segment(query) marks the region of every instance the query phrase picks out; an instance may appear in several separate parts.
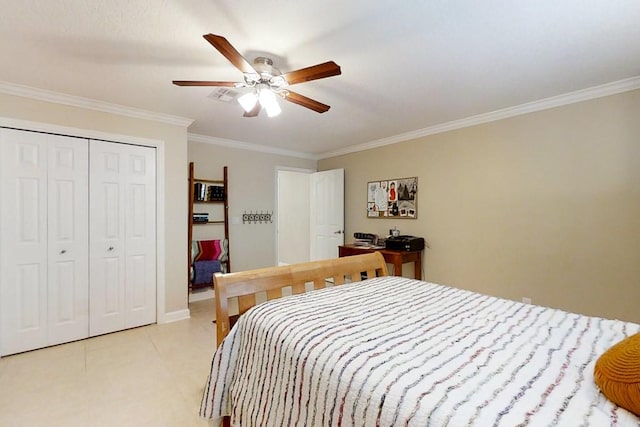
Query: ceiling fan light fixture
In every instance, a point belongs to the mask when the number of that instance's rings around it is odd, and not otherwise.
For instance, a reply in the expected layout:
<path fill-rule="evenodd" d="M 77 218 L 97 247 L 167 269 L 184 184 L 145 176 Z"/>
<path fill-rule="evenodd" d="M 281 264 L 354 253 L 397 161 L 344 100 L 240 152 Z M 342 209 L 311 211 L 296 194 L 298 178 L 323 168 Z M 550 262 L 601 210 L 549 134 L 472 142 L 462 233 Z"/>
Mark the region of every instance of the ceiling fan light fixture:
<path fill-rule="evenodd" d="M 247 113 L 253 110 L 253 109 L 258 101 L 258 97 L 256 93 L 254 92 L 250 92 L 245 94 L 238 98 L 238 102 Z"/>
<path fill-rule="evenodd" d="M 283 76 L 279 75 L 275 76 L 272 76 L 269 81 L 269 84 L 272 89 L 276 91 L 284 89 L 288 84 L 287 84 L 286 80 Z"/>
<path fill-rule="evenodd" d="M 259 90 L 259 99 L 260 105 L 266 110 L 268 117 L 275 117 L 281 113 L 281 109 L 277 101 L 277 98 L 274 92 L 269 88 L 263 88 Z"/>
<path fill-rule="evenodd" d="M 268 117 L 274 117 L 278 116 L 281 112 L 281 108 L 277 102 L 275 100 L 274 104 L 269 106 L 270 107 L 265 107 Z"/>
<path fill-rule="evenodd" d="M 252 88 L 251 92 L 242 96 L 238 100 L 245 112 L 244 117 L 256 117 L 263 107 L 270 118 L 278 115 L 282 112 L 276 97 L 279 96 L 288 101 L 319 113 L 323 113 L 329 110 L 329 106 L 297 93 L 288 91 L 288 86 L 334 76 L 341 74 L 340 66 L 331 61 L 292 71 L 282 74 L 279 69 L 273 66 L 273 62 L 270 58 L 264 57 L 255 58 L 253 65 L 248 62 L 227 39 L 220 35 L 212 34 L 206 34 L 202 36 L 229 61 L 236 68 L 243 73 L 244 82 L 224 81 L 198 81 L 174 80 L 173 84 L 180 86 L 212 86 L 221 87 Z"/>

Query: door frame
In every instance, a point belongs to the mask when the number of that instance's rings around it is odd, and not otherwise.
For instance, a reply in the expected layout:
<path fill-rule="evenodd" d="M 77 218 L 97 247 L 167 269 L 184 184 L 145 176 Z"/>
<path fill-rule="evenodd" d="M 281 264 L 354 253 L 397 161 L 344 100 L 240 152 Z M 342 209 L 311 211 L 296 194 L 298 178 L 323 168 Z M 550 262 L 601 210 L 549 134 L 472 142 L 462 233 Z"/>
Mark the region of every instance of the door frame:
<path fill-rule="evenodd" d="M 120 143 L 152 147 L 156 149 L 156 324 L 165 323 L 184 318 L 184 313 L 180 312 L 167 314 L 166 309 L 165 242 L 165 158 L 165 141 L 161 140 L 125 135 L 80 128 L 71 127 L 4 117 L 0 117 L 0 126 L 20 130 L 40 132 Z M 0 320 L 2 315 L 0 312 Z"/>

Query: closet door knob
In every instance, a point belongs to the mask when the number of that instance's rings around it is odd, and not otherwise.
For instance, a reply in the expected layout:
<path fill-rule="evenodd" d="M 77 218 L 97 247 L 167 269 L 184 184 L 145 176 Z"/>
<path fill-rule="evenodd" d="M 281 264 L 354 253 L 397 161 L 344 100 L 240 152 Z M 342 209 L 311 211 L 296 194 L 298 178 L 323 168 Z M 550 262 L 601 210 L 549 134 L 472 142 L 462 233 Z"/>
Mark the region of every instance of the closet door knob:
<path fill-rule="evenodd" d="M 112 251 L 114 248 L 115 247 L 111 246 L 108 248 L 108 251 Z"/>
<path fill-rule="evenodd" d="M 60 251 L 60 254 L 65 254 L 67 251 L 63 249 L 63 250 Z"/>

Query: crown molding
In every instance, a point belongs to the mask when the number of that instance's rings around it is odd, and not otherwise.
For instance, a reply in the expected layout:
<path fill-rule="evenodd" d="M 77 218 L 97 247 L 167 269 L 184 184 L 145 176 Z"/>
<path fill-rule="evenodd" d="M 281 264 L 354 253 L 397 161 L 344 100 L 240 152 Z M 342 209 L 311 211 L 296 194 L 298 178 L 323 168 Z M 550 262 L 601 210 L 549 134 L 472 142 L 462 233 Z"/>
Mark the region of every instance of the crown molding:
<path fill-rule="evenodd" d="M 314 154 L 276 148 L 245 142 L 189 133 L 188 140 L 233 148 L 306 159 L 317 160 L 358 152 L 454 130 L 571 104 L 634 90 L 640 89 L 640 76 L 630 78 L 535 101 L 507 108 L 444 123 L 341 149 L 319 154 Z M 8 82 L 0 81 L 0 93 L 77 107 L 180 126 L 188 127 L 193 123 L 193 119 L 159 113 L 51 91 Z"/>
<path fill-rule="evenodd" d="M 91 99 L 61 93 L 17 84 L 3 81 L 0 81 L 0 93 L 34 99 L 42 101 L 60 104 L 120 115 L 135 118 L 149 120 L 179 126 L 188 127 L 193 123 L 193 119 L 159 113 L 141 109 L 119 105 Z"/>
<path fill-rule="evenodd" d="M 640 89 L 640 76 L 626 79 L 539 100 L 515 106 L 444 123 L 425 128 L 380 139 L 334 151 L 318 154 L 316 159 L 324 159 L 371 149 L 454 130 L 513 117 L 534 112 L 594 99 L 629 91 Z"/>
<path fill-rule="evenodd" d="M 270 154 L 314 160 L 318 159 L 317 155 L 289 150 L 282 149 L 251 143 L 227 139 L 192 133 L 188 133 L 188 141 L 210 144 L 231 148 L 238 149 L 261 152 Z"/>
<path fill-rule="evenodd" d="M 89 129 L 64 126 L 47 123 L 31 121 L 0 116 L 0 127 L 48 133 L 66 136 L 72 136 L 82 138 L 101 140 L 112 142 L 126 143 L 147 146 L 156 147 L 164 144 L 164 140 L 126 135 L 100 131 Z"/>

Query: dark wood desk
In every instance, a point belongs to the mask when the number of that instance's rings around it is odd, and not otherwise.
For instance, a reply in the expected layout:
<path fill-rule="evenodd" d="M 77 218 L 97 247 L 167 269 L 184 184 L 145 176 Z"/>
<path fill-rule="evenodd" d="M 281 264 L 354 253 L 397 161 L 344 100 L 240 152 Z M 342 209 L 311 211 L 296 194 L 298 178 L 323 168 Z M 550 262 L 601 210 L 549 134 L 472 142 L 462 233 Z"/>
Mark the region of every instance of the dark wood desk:
<path fill-rule="evenodd" d="M 422 250 L 416 251 L 408 251 L 385 249 L 377 249 L 349 244 L 339 246 L 339 257 L 349 256 L 378 251 L 382 254 L 386 262 L 392 264 L 394 267 L 394 272 L 395 276 L 402 276 L 402 263 L 414 262 L 414 278 L 420 280 L 422 267 L 421 263 L 422 259 Z"/>

